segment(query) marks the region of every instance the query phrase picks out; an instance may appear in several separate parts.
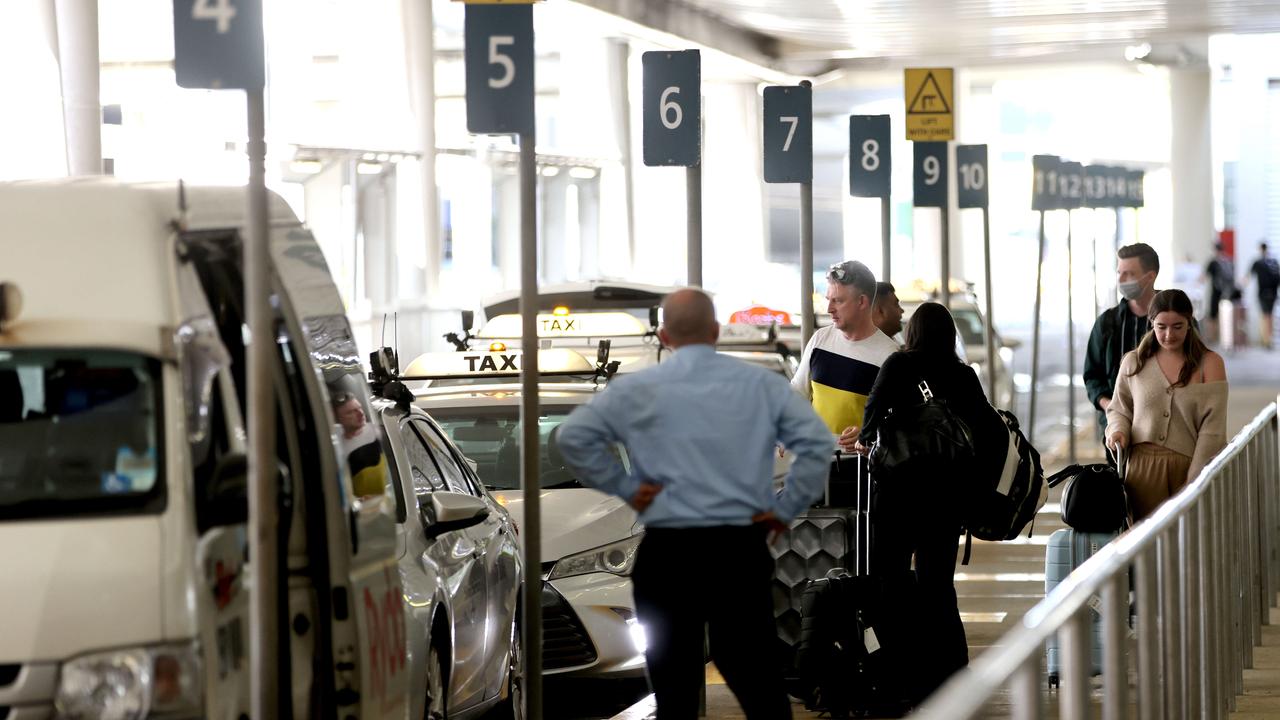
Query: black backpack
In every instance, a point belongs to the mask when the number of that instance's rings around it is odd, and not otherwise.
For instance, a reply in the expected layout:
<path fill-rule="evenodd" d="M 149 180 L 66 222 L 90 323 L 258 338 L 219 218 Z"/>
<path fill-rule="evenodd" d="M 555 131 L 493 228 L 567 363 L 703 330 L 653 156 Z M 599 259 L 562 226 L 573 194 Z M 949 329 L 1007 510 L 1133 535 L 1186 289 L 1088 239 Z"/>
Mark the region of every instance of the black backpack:
<path fill-rule="evenodd" d="M 948 406 L 945 400 L 935 397 L 927 382 L 921 377 L 917 385 L 922 399 L 920 403 L 899 409 L 891 409 L 875 439 L 870 452 L 870 461 L 873 475 L 894 475 L 915 461 L 926 459 L 956 465 L 969 465 L 974 461 L 975 455 L 971 432 L 967 424 Z"/>
<path fill-rule="evenodd" d="M 966 534 L 966 545 L 962 564 L 969 564 L 972 537 L 990 541 L 1014 540 L 1026 527 L 1030 536 L 1035 516 L 1047 500 L 1048 490 L 1039 454 L 1027 440 L 1014 414 L 1001 410 L 994 410 L 999 416 L 1007 432 L 1007 441 L 1004 447 L 990 449 L 993 455 L 1003 460 L 997 472 L 990 472 L 987 466 L 975 469 L 975 481 L 969 491 L 962 508 Z"/>

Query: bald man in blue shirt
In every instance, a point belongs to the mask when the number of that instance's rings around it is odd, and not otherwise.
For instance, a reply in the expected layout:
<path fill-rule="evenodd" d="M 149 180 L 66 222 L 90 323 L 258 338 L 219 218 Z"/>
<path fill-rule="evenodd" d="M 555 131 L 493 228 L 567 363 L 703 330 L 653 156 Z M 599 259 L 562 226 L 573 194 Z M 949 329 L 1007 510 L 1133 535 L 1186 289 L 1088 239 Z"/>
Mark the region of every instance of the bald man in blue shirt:
<path fill-rule="evenodd" d="M 627 500 L 646 527 L 632 575 L 638 618 L 646 632 L 648 673 L 656 695 L 658 720 L 680 720 L 696 718 L 702 677 L 704 627 L 709 627 L 711 656 L 750 720 L 775 720 L 792 717 L 779 666 L 772 653 L 776 640 L 771 591 L 773 561 L 767 546 L 769 532 L 778 530 L 819 497 L 834 447 L 829 430 L 808 404 L 779 374 L 715 353 L 719 329 L 711 299 L 700 290 L 682 289 L 666 297 L 660 340 L 675 352 L 661 365 L 619 378 L 589 404 L 578 408 L 560 427 L 558 445 L 569 466 L 584 483 Z M 783 490 L 775 493 L 772 477 L 774 448 L 780 443 L 795 456 Z M 633 466 L 629 474 L 611 448 L 619 443 L 626 447 Z"/>

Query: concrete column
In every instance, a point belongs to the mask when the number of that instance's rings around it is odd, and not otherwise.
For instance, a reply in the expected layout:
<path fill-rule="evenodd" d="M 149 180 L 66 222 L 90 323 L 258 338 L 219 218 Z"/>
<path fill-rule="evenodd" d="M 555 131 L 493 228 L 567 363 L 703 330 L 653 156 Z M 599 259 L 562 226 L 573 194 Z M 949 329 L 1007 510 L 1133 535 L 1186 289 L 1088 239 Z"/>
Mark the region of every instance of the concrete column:
<path fill-rule="evenodd" d="M 614 120 L 615 139 L 624 177 L 625 224 L 629 264 L 634 264 L 636 247 L 634 169 L 630 71 L 630 46 L 626 39 L 615 38 L 607 41 L 606 63 L 610 77 L 616 78 L 615 82 L 608 83 L 610 103 Z"/>
<path fill-rule="evenodd" d="M 68 175 L 99 175 L 102 171 L 100 73 L 97 0 L 53 0 L 57 40 L 56 55 L 60 69 L 67 162 Z"/>
<path fill-rule="evenodd" d="M 422 199 L 422 241 L 425 247 L 425 294 L 429 298 L 438 292 L 441 267 L 441 250 L 438 190 L 436 180 L 436 167 L 434 55 L 434 24 L 431 0 L 402 0 L 402 8 L 407 75 L 411 100 L 415 115 L 419 150 L 422 154 L 420 164 Z"/>
<path fill-rule="evenodd" d="M 1214 222 L 1214 200 L 1211 131 L 1211 77 L 1209 69 L 1201 62 L 1191 67 L 1172 69 L 1169 74 L 1171 114 L 1172 237 L 1170 257 L 1165 259 L 1170 267 L 1188 254 L 1200 259 L 1210 254 L 1215 231 Z"/>

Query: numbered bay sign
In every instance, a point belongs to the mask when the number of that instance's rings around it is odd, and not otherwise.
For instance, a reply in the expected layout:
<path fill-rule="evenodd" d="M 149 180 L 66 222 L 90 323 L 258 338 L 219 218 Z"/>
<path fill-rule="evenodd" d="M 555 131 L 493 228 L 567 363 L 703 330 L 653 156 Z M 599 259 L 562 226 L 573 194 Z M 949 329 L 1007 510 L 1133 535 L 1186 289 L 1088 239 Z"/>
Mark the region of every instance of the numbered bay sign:
<path fill-rule="evenodd" d="M 914 142 L 914 170 L 913 175 L 914 207 L 934 207 L 943 208 L 947 207 L 948 159 L 948 147 L 946 142 Z"/>
<path fill-rule="evenodd" d="M 1103 208 L 1110 207 L 1107 201 L 1106 186 L 1106 180 L 1109 168 L 1099 165 L 1089 165 L 1084 168 L 1085 177 L 1084 182 L 1084 207 L 1093 208 Z"/>
<path fill-rule="evenodd" d="M 1126 171 L 1126 198 L 1125 206 L 1136 208 L 1144 207 L 1144 182 L 1145 172 L 1142 170 L 1133 170 L 1131 171 Z"/>
<path fill-rule="evenodd" d="M 851 196 L 887 198 L 891 195 L 890 115 L 851 115 L 849 121 L 850 145 L 849 166 Z"/>
<path fill-rule="evenodd" d="M 477 134 L 514 134 L 533 133 L 535 129 L 534 93 L 534 43 L 532 5 L 488 5 L 468 4 L 465 9 L 464 32 L 464 54 L 466 85 L 466 122 L 468 131 Z"/>
<path fill-rule="evenodd" d="M 643 159 L 645 166 L 693 166 L 701 164 L 701 129 L 700 52 L 696 50 L 678 51 L 652 51 L 643 53 L 642 114 Z"/>
<path fill-rule="evenodd" d="M 957 176 L 957 196 L 959 208 L 986 208 L 989 204 L 988 175 L 988 149 L 986 144 L 980 145 L 957 145 L 956 150 Z"/>
<path fill-rule="evenodd" d="M 176 81 L 179 87 L 194 89 L 235 89 L 252 90 L 264 88 L 265 77 L 262 0 L 173 0 Z"/>
<path fill-rule="evenodd" d="M 763 111 L 764 121 L 763 136 L 764 180 L 768 183 L 812 183 L 813 152 L 812 139 L 812 89 L 804 86 L 770 86 L 763 90 Z"/>
<path fill-rule="evenodd" d="M 1060 200 L 1058 208 L 1070 210 L 1082 207 L 1084 196 L 1084 168 L 1081 163 L 1068 161 L 1060 163 L 1059 172 L 1059 194 Z"/>
<path fill-rule="evenodd" d="M 1032 159 L 1033 167 L 1032 210 L 1043 211 L 1058 209 L 1059 187 L 1059 168 L 1061 161 L 1057 156 L 1047 155 L 1035 155 Z"/>

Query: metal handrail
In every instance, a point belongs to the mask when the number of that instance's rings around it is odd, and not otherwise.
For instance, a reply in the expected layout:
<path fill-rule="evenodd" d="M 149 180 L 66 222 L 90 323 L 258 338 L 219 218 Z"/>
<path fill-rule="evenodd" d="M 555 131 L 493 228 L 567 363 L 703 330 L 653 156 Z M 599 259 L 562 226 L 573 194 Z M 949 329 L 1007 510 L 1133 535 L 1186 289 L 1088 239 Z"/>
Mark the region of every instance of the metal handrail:
<path fill-rule="evenodd" d="M 1236 708 L 1235 696 L 1243 691 L 1243 670 L 1252 667 L 1252 647 L 1261 643 L 1261 625 L 1267 624 L 1280 582 L 1280 420 L 1273 402 L 1231 440 L 1191 483 L 1148 518 L 1100 550 L 1067 577 L 991 650 L 951 678 L 911 717 L 923 720 L 965 720 L 977 716 L 1003 686 L 1011 684 L 1014 718 L 1041 718 L 1043 695 L 1041 665 L 1047 640 L 1058 634 L 1061 648 L 1060 718 L 1082 720 L 1090 715 L 1091 669 L 1090 613 L 1097 610 L 1103 625 L 1103 718 L 1109 720 L 1128 717 L 1129 666 L 1126 656 L 1130 566 L 1136 568 L 1138 718 L 1193 717 L 1217 718 Z"/>

